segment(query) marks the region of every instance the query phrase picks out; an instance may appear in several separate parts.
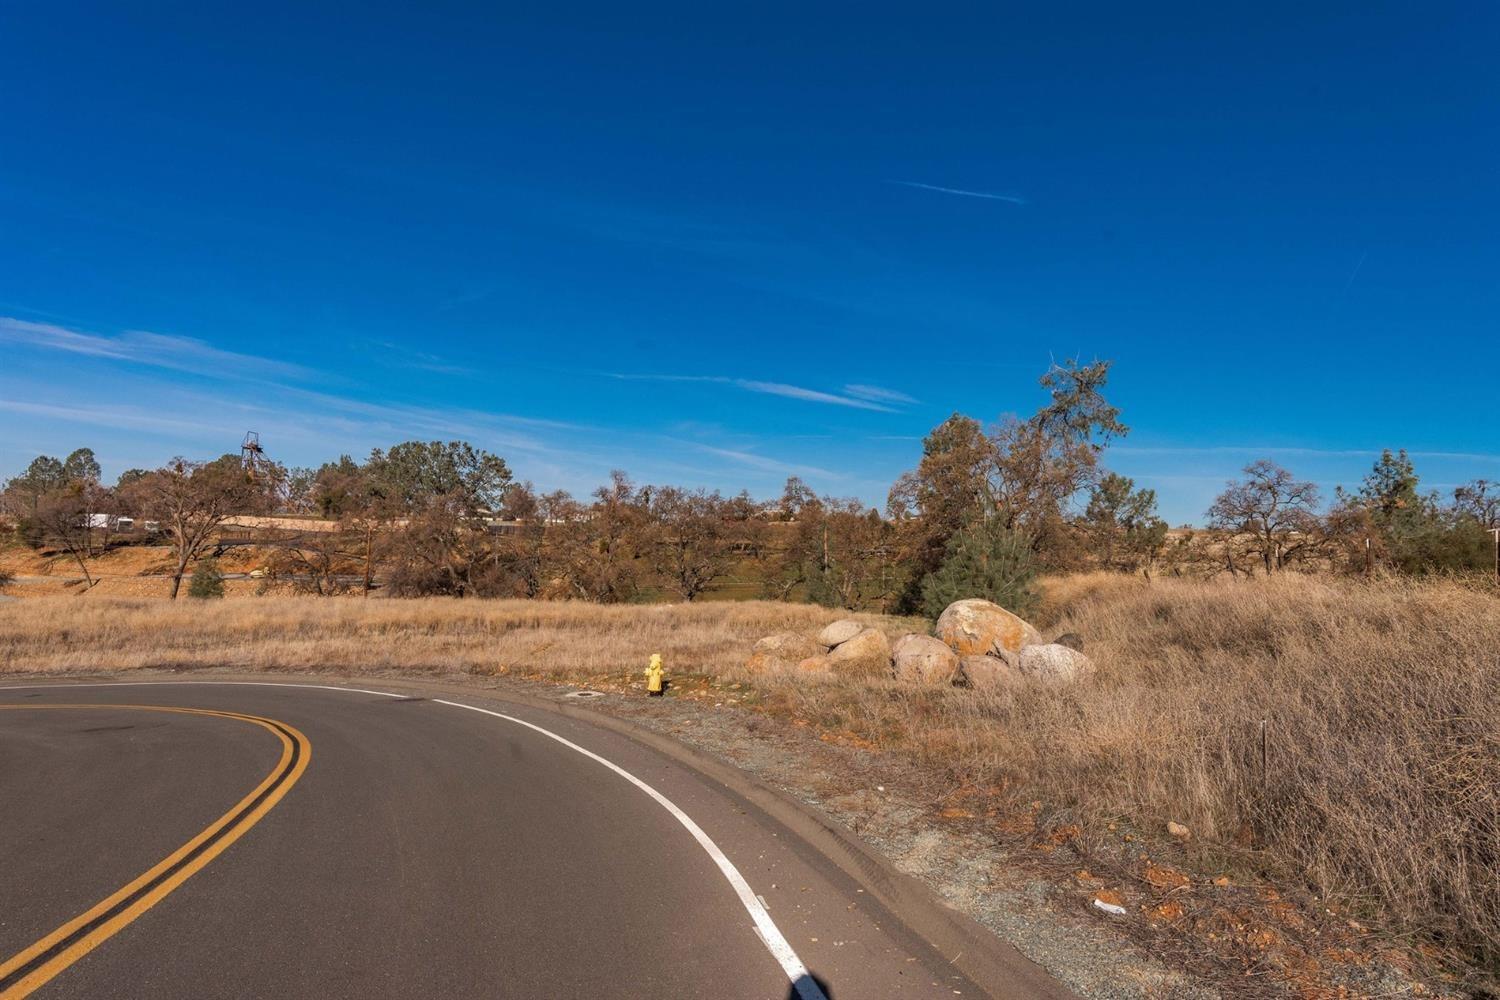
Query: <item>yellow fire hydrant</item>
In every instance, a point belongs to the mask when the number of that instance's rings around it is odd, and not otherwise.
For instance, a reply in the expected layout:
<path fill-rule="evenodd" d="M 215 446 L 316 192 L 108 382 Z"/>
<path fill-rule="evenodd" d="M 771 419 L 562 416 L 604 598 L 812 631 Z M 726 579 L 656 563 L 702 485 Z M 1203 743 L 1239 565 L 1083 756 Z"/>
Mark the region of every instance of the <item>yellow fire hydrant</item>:
<path fill-rule="evenodd" d="M 646 684 L 648 696 L 662 696 L 664 688 L 664 677 L 665 669 L 660 654 L 655 653 L 650 656 L 649 664 L 645 669 Z"/>

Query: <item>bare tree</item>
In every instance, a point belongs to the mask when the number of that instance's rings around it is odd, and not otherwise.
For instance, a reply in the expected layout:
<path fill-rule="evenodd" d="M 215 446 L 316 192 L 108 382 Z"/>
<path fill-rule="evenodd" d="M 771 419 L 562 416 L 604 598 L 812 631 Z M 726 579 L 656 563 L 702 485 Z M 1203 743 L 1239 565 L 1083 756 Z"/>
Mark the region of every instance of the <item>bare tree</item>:
<path fill-rule="evenodd" d="M 649 550 L 653 566 L 663 581 L 686 601 L 692 602 L 712 584 L 730 571 L 735 562 L 725 502 L 717 492 L 690 491 L 668 486 L 648 491 Z"/>
<path fill-rule="evenodd" d="M 1462 517 L 1470 517 L 1477 521 L 1483 529 L 1490 530 L 1500 526 L 1500 484 L 1483 479 L 1477 479 L 1454 490 L 1454 510 Z"/>
<path fill-rule="evenodd" d="M 556 522 L 547 529 L 557 541 L 555 552 L 559 578 L 572 596 L 603 603 L 616 603 L 628 600 L 638 592 L 645 567 L 640 558 L 648 543 L 646 510 L 650 501 L 650 487 L 638 491 L 624 471 L 612 471 L 610 483 L 594 491 L 594 503 L 586 507 L 570 501 L 552 505 L 548 519 Z"/>
<path fill-rule="evenodd" d="M 1295 559 L 1311 554 L 1322 544 L 1322 528 L 1317 512 L 1320 500 L 1317 486 L 1313 482 L 1296 480 L 1292 473 L 1263 458 L 1244 467 L 1244 481 L 1229 483 L 1207 512 L 1210 527 L 1229 534 L 1231 543 L 1236 536 L 1246 538 L 1268 574 L 1278 572 Z"/>
<path fill-rule="evenodd" d="M 310 532 L 295 544 L 278 549 L 269 559 L 269 568 L 273 577 L 287 579 L 296 590 L 326 596 L 342 593 L 345 589 L 344 578 L 356 567 L 357 549 L 343 532 Z"/>
<path fill-rule="evenodd" d="M 92 576 L 88 563 L 91 553 L 93 494 L 87 483 L 76 482 L 43 492 L 36 499 L 32 520 L 44 539 L 58 545 L 74 559 L 84 576 L 87 588 L 92 588 L 96 582 Z"/>
<path fill-rule="evenodd" d="M 909 568 L 902 565 L 901 528 L 854 498 L 844 499 L 825 497 L 803 505 L 794 534 L 765 585 L 767 593 L 784 601 L 798 588 L 804 588 L 807 601 L 853 610 L 870 607 L 883 607 L 901 591 L 908 580 Z"/>
<path fill-rule="evenodd" d="M 188 565 L 211 547 L 215 533 L 225 520 L 235 515 L 261 513 L 269 507 L 276 485 L 263 476 L 252 480 L 232 455 L 205 464 L 177 458 L 163 468 L 136 479 L 126 487 L 144 516 L 160 522 L 168 534 L 175 562 L 170 597 L 176 599 Z"/>

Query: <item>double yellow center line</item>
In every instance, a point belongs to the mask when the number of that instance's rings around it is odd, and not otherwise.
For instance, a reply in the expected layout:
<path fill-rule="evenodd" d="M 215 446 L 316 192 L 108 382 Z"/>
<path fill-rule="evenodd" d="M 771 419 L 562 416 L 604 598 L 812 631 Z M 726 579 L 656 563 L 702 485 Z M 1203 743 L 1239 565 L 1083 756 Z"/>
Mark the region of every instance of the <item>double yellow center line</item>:
<path fill-rule="evenodd" d="M 92 709 L 153 711 L 224 718 L 255 724 L 277 735 L 283 747 L 279 762 L 259 785 L 216 821 L 165 859 L 99 903 L 0 964 L 0 1000 L 18 1000 L 29 995 L 145 912 L 234 843 L 280 801 L 306 770 L 311 756 L 310 743 L 302 733 L 286 723 L 256 716 L 217 710 L 141 705 L 26 704 L 0 706 L 0 710 L 45 710 Z"/>

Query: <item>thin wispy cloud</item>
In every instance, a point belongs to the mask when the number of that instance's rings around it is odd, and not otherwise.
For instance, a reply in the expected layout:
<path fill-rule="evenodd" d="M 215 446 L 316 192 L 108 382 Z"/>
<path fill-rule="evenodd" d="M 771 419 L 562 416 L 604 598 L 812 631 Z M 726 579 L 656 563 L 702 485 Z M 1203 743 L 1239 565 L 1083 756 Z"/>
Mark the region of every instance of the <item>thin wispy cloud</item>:
<path fill-rule="evenodd" d="M 1015 195 L 952 188 L 924 183 L 907 181 L 891 181 L 890 183 L 907 187 L 952 195 L 988 200 L 1000 201 L 1017 205 L 1027 205 L 1026 199 Z"/>
<path fill-rule="evenodd" d="M 857 399 L 783 383 L 742 380 L 736 379 L 733 384 L 749 391 L 819 403 L 884 412 L 896 412 L 890 407 L 867 400 Z"/>
<path fill-rule="evenodd" d="M 861 384 L 848 384 L 843 387 L 844 395 L 869 401 L 882 402 L 897 404 L 915 404 L 919 401 L 905 393 L 877 386 Z"/>
<path fill-rule="evenodd" d="M 12 317 L 0 317 L 0 343 L 24 346 L 202 374 L 225 375 L 233 372 L 301 378 L 310 374 L 306 369 L 291 363 L 219 349 L 201 340 L 142 331 L 127 331 L 116 336 L 106 336 L 74 330 L 54 324 L 32 322 Z"/>
<path fill-rule="evenodd" d="M 0 401 L 0 411 L 61 421 L 104 427 L 173 434 L 201 433 L 206 427 L 201 418 L 177 418 L 161 416 L 133 406 L 105 406 L 86 404 L 64 405 L 7 399 Z M 228 436 L 233 431 L 226 426 L 223 430 Z"/>
<path fill-rule="evenodd" d="M 737 378 L 725 376 L 610 373 L 611 377 L 624 380 L 688 383 L 703 383 L 727 385 L 751 392 L 824 404 L 881 412 L 893 413 L 898 411 L 892 407 L 868 398 L 858 398 L 852 395 L 842 395 L 786 383 Z"/>
<path fill-rule="evenodd" d="M 699 444 L 695 444 L 698 450 L 753 468 L 778 474 L 839 479 L 844 478 L 840 474 L 818 467 L 785 462 L 754 453 Z"/>
<path fill-rule="evenodd" d="M 1379 458 L 1384 449 L 1367 448 L 1353 449 L 1331 449 L 1291 446 L 1262 446 L 1244 445 L 1161 447 L 1120 445 L 1111 445 L 1110 452 L 1127 455 L 1198 456 L 1218 455 L 1281 456 L 1320 458 Z M 1500 454 L 1486 453 L 1414 450 L 1407 449 L 1407 454 L 1414 459 L 1452 460 L 1459 461 L 1500 462 Z"/>
<path fill-rule="evenodd" d="M 476 374 L 473 369 L 453 362 L 437 355 L 408 349 L 388 341 L 379 341 L 374 344 L 383 350 L 376 356 L 377 360 L 388 367 L 404 369 L 416 369 L 441 374 L 471 376 Z"/>

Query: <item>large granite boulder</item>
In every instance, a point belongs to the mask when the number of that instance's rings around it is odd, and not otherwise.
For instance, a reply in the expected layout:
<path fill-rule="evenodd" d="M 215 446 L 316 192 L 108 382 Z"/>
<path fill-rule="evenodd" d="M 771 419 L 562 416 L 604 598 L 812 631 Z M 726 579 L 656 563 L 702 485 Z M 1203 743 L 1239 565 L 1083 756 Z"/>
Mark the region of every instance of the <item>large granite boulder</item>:
<path fill-rule="evenodd" d="M 818 635 L 817 641 L 825 647 L 834 648 L 853 638 L 867 627 L 854 620 L 841 620 L 832 623 L 824 628 Z"/>
<path fill-rule="evenodd" d="M 969 599 L 954 602 L 943 612 L 936 623 L 935 635 L 961 656 L 991 654 L 1001 650 L 1018 652 L 1027 645 L 1043 642 L 1040 633 L 1026 621 L 990 601 L 979 599 Z"/>
<path fill-rule="evenodd" d="M 891 643 L 884 633 L 876 629 L 866 628 L 853 637 L 841 643 L 828 654 L 831 668 L 838 674 L 853 676 L 888 676 L 891 672 Z"/>
<path fill-rule="evenodd" d="M 892 645 L 892 657 L 895 675 L 900 680 L 933 684 L 951 684 L 958 674 L 959 658 L 944 642 L 931 636 L 909 634 L 901 637 Z"/>
<path fill-rule="evenodd" d="M 832 673 L 832 664 L 830 658 L 827 654 L 820 654 L 800 660 L 795 667 L 797 673 L 824 676 Z"/>
<path fill-rule="evenodd" d="M 824 653 L 824 648 L 813 640 L 798 633 L 787 632 L 766 637 L 756 642 L 746 666 L 753 673 L 779 672 L 794 669 L 802 660 Z"/>
<path fill-rule="evenodd" d="M 1021 683 L 1022 677 L 1015 662 L 1016 654 L 1010 654 L 1008 658 L 993 656 L 967 656 L 960 658 L 959 665 L 960 674 L 966 686 L 978 690 L 990 689 Z"/>
<path fill-rule="evenodd" d="M 1092 660 L 1083 653 L 1064 645 L 1053 643 L 1027 646 L 1020 651 L 1018 662 L 1019 670 L 1026 677 L 1053 683 L 1069 683 L 1090 676 L 1095 670 Z"/>

